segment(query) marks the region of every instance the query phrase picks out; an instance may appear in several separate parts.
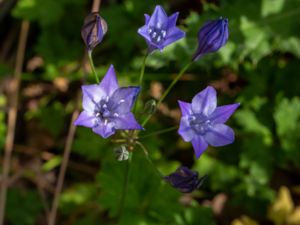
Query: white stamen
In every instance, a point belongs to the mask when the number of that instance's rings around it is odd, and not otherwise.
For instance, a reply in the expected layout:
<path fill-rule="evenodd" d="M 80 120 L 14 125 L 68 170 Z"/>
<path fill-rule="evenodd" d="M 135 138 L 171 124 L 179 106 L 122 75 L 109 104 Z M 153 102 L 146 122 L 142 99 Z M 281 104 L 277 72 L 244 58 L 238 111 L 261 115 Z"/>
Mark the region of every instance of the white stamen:
<path fill-rule="evenodd" d="M 160 34 L 157 38 L 157 42 L 160 42 L 161 38 Z"/>
<path fill-rule="evenodd" d="M 112 114 L 116 117 L 119 117 L 119 114 L 117 113 Z"/>
<path fill-rule="evenodd" d="M 120 104 L 126 101 L 123 99 L 121 99 L 118 104 Z"/>

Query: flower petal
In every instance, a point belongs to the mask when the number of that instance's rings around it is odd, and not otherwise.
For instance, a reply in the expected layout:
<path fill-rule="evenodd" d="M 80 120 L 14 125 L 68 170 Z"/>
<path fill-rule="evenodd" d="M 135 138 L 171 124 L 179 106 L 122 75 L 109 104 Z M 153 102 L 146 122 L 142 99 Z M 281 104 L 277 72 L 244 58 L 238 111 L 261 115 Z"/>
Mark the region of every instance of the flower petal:
<path fill-rule="evenodd" d="M 148 14 L 144 14 L 145 18 L 145 24 L 148 24 L 150 19 L 150 16 Z"/>
<path fill-rule="evenodd" d="M 166 46 L 184 37 L 185 36 L 185 32 L 184 32 L 178 28 L 177 27 L 173 27 L 168 30 L 167 36 L 165 40 L 162 45 L 163 46 L 165 47 Z"/>
<path fill-rule="evenodd" d="M 82 86 L 83 98 L 83 103 L 82 101 L 83 109 L 86 111 L 93 112 L 95 107 L 95 104 L 100 101 L 100 100 L 106 96 L 106 94 L 102 88 L 98 85 L 94 84 L 95 85 L 84 85 Z"/>
<path fill-rule="evenodd" d="M 207 143 L 202 136 L 198 135 L 195 135 L 193 139 L 192 138 L 192 143 L 195 153 L 196 157 L 199 158 L 203 152 L 207 149 L 208 145 Z"/>
<path fill-rule="evenodd" d="M 209 119 L 214 123 L 225 123 L 229 118 L 235 111 L 239 106 L 241 104 L 237 103 L 235 104 L 233 104 L 221 106 L 217 107 L 213 113 L 209 116 Z"/>
<path fill-rule="evenodd" d="M 107 96 L 111 96 L 116 89 L 118 89 L 118 83 L 116 78 L 116 74 L 113 65 L 110 65 L 110 66 L 107 72 L 102 80 L 99 85 L 105 92 Z"/>
<path fill-rule="evenodd" d="M 189 142 L 194 138 L 195 134 L 194 130 L 191 128 L 189 123 L 188 118 L 187 116 L 183 117 L 182 117 L 180 122 L 180 126 L 178 132 L 178 134 L 185 140 L 183 141 Z"/>
<path fill-rule="evenodd" d="M 211 145 L 216 147 L 230 144 L 234 142 L 234 131 L 228 126 L 224 124 L 214 124 L 210 129 L 204 136 L 204 139 Z"/>
<path fill-rule="evenodd" d="M 112 95 L 109 101 L 109 107 L 113 113 L 124 114 L 130 112 L 131 109 L 133 105 L 140 90 L 140 88 L 138 87 L 120 87 L 122 88 L 118 88 Z"/>
<path fill-rule="evenodd" d="M 138 34 L 139 34 L 146 39 L 147 42 L 151 42 L 151 39 L 148 33 L 148 25 L 146 25 L 142 26 L 142 27 L 138 29 Z"/>
<path fill-rule="evenodd" d="M 154 11 L 150 18 L 148 25 L 151 26 L 156 27 L 160 26 L 161 28 L 165 29 L 168 24 L 168 17 L 165 11 L 160 5 L 156 6 Z"/>
<path fill-rule="evenodd" d="M 91 128 L 94 127 L 95 123 L 97 119 L 94 115 L 86 111 L 82 111 L 84 112 L 81 112 L 77 119 L 75 120 L 74 125 L 77 126 L 83 126 Z"/>
<path fill-rule="evenodd" d="M 176 25 L 177 20 L 179 13 L 180 12 L 176 12 L 174 13 L 170 16 L 168 18 L 168 28 L 175 27 Z"/>
<path fill-rule="evenodd" d="M 114 123 L 111 122 L 106 124 L 102 122 L 100 122 L 99 121 L 98 126 L 97 126 L 92 129 L 93 131 L 94 132 L 99 135 L 103 137 L 104 138 L 106 138 L 114 134 L 115 132 Z"/>
<path fill-rule="evenodd" d="M 137 122 L 133 114 L 133 113 L 130 112 L 128 113 L 118 117 L 114 118 L 113 122 L 115 123 L 115 128 L 121 130 L 141 130 L 143 129 L 141 125 Z"/>
<path fill-rule="evenodd" d="M 192 112 L 191 108 L 191 104 L 183 101 L 178 100 L 179 105 L 181 110 L 182 116 L 190 115 Z"/>
<path fill-rule="evenodd" d="M 214 88 L 210 86 L 209 86 L 195 96 L 192 100 L 192 111 L 195 113 L 203 114 L 204 116 L 208 116 L 216 109 L 217 103 L 216 92 Z"/>

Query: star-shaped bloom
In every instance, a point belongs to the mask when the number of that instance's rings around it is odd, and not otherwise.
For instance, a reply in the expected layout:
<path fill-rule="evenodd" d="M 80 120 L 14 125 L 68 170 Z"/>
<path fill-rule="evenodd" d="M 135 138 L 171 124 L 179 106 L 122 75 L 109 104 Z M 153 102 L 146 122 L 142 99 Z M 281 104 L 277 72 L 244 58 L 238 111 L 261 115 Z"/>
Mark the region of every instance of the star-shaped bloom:
<path fill-rule="evenodd" d="M 152 15 L 145 14 L 145 25 L 138 29 L 138 33 L 145 38 L 149 48 L 149 53 L 157 49 L 161 51 L 168 45 L 184 37 L 186 33 L 176 27 L 176 23 L 179 13 L 177 12 L 168 17 L 165 11 L 162 7 L 158 5 L 155 9 Z"/>
<path fill-rule="evenodd" d="M 192 103 L 182 102 L 184 101 L 178 101 L 181 109 L 182 115 L 178 132 L 181 136 L 186 142 L 192 142 L 193 147 L 197 158 L 201 157 L 200 156 L 208 146 L 208 144 L 215 147 L 220 146 L 228 145 L 234 141 L 234 132 L 231 128 L 224 124 L 238 107 L 239 103 L 221 106 L 217 107 L 217 103 L 216 92 L 213 87 L 208 86 L 207 88 L 200 92 L 192 99 Z"/>
<path fill-rule="evenodd" d="M 107 31 L 107 23 L 98 13 L 94 12 L 86 16 L 84 23 L 81 30 L 81 34 L 84 41 L 88 50 L 91 51 L 101 42 L 103 38 Z"/>
<path fill-rule="evenodd" d="M 166 181 L 172 186 L 179 191 L 185 193 L 190 193 L 199 188 L 202 184 L 206 176 L 200 178 L 198 172 L 195 172 L 191 170 L 184 166 L 180 166 L 175 172 L 170 174 L 170 175 L 164 177 L 165 182 Z"/>
<path fill-rule="evenodd" d="M 97 133 L 104 138 L 106 138 L 114 134 L 116 130 L 139 130 L 143 129 L 136 120 L 131 110 L 132 107 L 140 90 L 140 87 L 119 87 L 116 77 L 114 67 L 111 65 L 109 69 L 100 84 L 86 85 L 82 85 L 83 97 L 83 110 L 75 122 L 75 125 L 78 125 L 92 128 L 93 132 Z"/>
<path fill-rule="evenodd" d="M 200 58 L 202 55 L 210 53 L 215 52 L 225 45 L 228 39 L 229 34 L 228 27 L 228 19 L 227 19 L 220 17 L 222 18 L 205 23 L 198 33 L 198 47 L 193 57 L 194 61 Z"/>

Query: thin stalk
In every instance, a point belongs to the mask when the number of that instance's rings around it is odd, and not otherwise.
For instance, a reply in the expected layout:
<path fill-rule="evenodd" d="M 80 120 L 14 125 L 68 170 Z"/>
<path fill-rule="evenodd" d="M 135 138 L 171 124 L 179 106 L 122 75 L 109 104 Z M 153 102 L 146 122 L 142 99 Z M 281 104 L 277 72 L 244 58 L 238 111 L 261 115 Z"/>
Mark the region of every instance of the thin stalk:
<path fill-rule="evenodd" d="M 139 86 L 142 86 L 143 85 L 143 81 L 145 69 L 146 61 L 148 54 L 147 52 L 144 56 L 142 63 L 140 75 L 139 80 Z"/>
<path fill-rule="evenodd" d="M 130 176 L 130 170 L 132 158 L 132 153 L 130 153 L 128 160 L 126 162 L 126 166 L 125 171 L 123 184 L 122 189 L 120 203 L 117 215 L 117 218 L 120 222 L 122 215 L 126 198 L 126 194 L 128 189 L 128 184 Z"/>
<path fill-rule="evenodd" d="M 164 177 L 164 176 L 157 168 L 150 157 L 148 152 L 145 146 L 140 142 L 136 142 L 136 143 L 141 149 L 144 153 L 146 158 L 151 165 L 155 170 L 156 172 L 160 177 Z"/>
<path fill-rule="evenodd" d="M 4 225 L 4 220 L 6 199 L 8 184 L 8 179 L 9 175 L 11 158 L 14 145 L 14 138 L 16 126 L 17 113 L 18 107 L 18 94 L 20 85 L 21 75 L 23 65 L 27 39 L 28 36 L 30 23 L 27 21 L 22 21 L 20 36 L 18 44 L 17 54 L 15 68 L 14 77 L 11 84 L 9 92 L 11 99 L 8 114 L 8 126 L 5 145 L 5 149 L 3 163 L 2 186 L 0 192 L 0 225 Z"/>
<path fill-rule="evenodd" d="M 66 170 L 68 163 L 72 145 L 73 142 L 76 129 L 76 126 L 74 126 L 74 122 L 78 116 L 79 114 L 79 110 L 77 109 L 73 112 L 66 143 L 64 151 L 63 159 L 59 173 L 57 184 L 55 190 L 54 198 L 49 216 L 48 225 L 55 225 L 56 218 L 59 200 L 60 194 L 61 193 L 64 181 Z"/>
<path fill-rule="evenodd" d="M 186 66 L 181 69 L 181 70 L 172 82 L 168 87 L 161 97 L 160 98 L 158 102 L 157 103 L 156 108 L 160 107 L 159 106 L 165 98 L 169 93 L 174 86 L 182 76 L 185 72 L 190 66 L 192 63 L 193 62 L 189 62 Z M 142 126 L 145 126 L 151 117 L 153 115 L 148 115 L 146 119 L 142 122 Z"/>
<path fill-rule="evenodd" d="M 153 132 L 149 134 L 143 136 L 138 139 L 141 139 L 148 138 L 148 137 L 157 135 L 162 134 L 178 129 L 178 126 L 175 126 L 171 127 L 161 130 Z"/>
<path fill-rule="evenodd" d="M 88 57 L 90 65 L 96 81 L 98 84 L 100 82 L 96 72 L 95 67 L 93 61 L 92 55 L 92 51 L 89 50 L 88 53 Z"/>
<path fill-rule="evenodd" d="M 139 87 L 142 87 L 143 85 L 143 81 L 145 69 L 146 61 L 148 54 L 148 52 L 144 55 L 142 63 L 141 68 L 139 79 Z M 140 95 L 142 94 L 140 93 L 137 97 L 136 102 L 134 106 L 133 112 L 137 111 L 136 110 Z"/>
<path fill-rule="evenodd" d="M 99 12 L 100 10 L 101 0 L 94 0 L 93 3 L 91 10 L 91 12 Z"/>

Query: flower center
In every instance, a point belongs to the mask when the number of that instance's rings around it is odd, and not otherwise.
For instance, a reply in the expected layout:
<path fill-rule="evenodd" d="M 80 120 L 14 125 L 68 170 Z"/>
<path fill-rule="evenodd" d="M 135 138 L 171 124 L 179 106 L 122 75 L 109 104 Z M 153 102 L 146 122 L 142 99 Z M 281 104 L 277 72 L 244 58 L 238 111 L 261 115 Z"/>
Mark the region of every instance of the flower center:
<path fill-rule="evenodd" d="M 94 115 L 100 120 L 97 122 L 103 121 L 106 125 L 112 118 L 119 117 L 119 114 L 115 112 L 114 111 L 112 108 L 110 103 L 109 102 L 109 98 L 107 97 L 106 99 L 105 99 L 100 100 L 96 105 L 95 103 Z"/>
<path fill-rule="evenodd" d="M 211 127 L 211 122 L 207 117 L 200 114 L 196 114 L 189 116 L 188 120 L 189 120 L 190 127 L 198 134 L 200 135 L 204 135 Z"/>
<path fill-rule="evenodd" d="M 166 36 L 167 33 L 165 29 L 163 29 L 161 24 L 157 24 L 157 26 L 156 27 L 150 26 L 148 29 L 148 33 L 150 37 L 152 42 L 156 44 L 160 44 L 165 40 Z"/>

